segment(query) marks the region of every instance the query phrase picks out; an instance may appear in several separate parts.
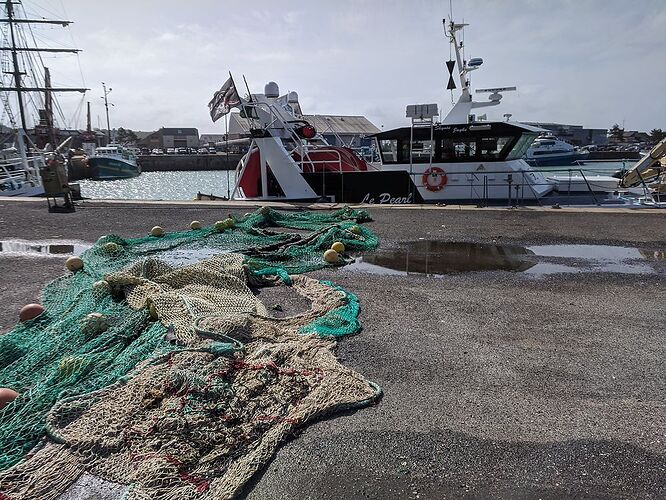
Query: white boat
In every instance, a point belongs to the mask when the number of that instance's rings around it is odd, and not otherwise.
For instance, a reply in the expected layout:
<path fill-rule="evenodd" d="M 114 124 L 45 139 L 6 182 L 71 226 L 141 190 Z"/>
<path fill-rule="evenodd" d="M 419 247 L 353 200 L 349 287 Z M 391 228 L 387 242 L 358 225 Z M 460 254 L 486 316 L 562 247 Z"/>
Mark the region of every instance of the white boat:
<path fill-rule="evenodd" d="M 536 166 L 563 166 L 575 164 L 580 161 L 587 159 L 589 152 L 585 151 L 580 151 L 570 144 L 557 138 L 551 134 L 545 134 L 539 136 L 528 149 L 525 159 L 529 165 Z"/>
<path fill-rule="evenodd" d="M 0 196 L 39 196 L 44 194 L 44 189 L 39 169 L 45 166 L 44 158 L 42 154 L 27 154 L 24 150 L 22 155 L 17 148 L 11 148 L 0 151 Z"/>
<path fill-rule="evenodd" d="M 421 203 L 524 204 L 605 204 L 608 194 L 618 189 L 618 179 L 602 176 L 547 175 L 525 162 L 524 156 L 536 138 L 546 130 L 516 122 L 489 122 L 475 116 L 476 109 L 499 105 L 502 98 L 501 92 L 515 90 L 515 86 L 476 90 L 490 95 L 487 102 L 475 102 L 472 97 L 468 73 L 480 68 L 483 62 L 480 58 L 463 61 L 460 31 L 467 25 L 450 22 L 444 26 L 457 60 L 446 62 L 450 73 L 449 89 L 456 88 L 453 75 L 458 74 L 461 94 L 457 102 L 440 123 L 435 120 L 439 112 L 436 104 L 407 105 L 407 116 L 412 121 L 409 126 L 381 132 L 373 136 L 380 161 L 370 162 L 360 158 L 350 149 L 330 145 L 304 117 L 296 91 L 281 95 L 275 81 L 266 84 L 263 94 L 251 94 L 241 97 L 231 76 L 208 104 L 214 121 L 236 107 L 249 122 L 251 139 L 249 150 L 237 166 L 232 199 L 257 201 L 274 200 L 398 204 Z M 622 201 L 617 196 L 608 202 L 616 205 Z"/>
<path fill-rule="evenodd" d="M 490 94 L 488 102 L 473 102 L 468 75 L 483 63 L 479 57 L 464 63 L 459 33 L 466 25 L 450 22 L 446 33 L 456 54 L 456 61 L 449 61 L 450 72 L 458 64 L 461 90 L 460 98 L 442 122 L 434 122 L 438 112 L 436 104 L 407 106 L 411 126 L 382 132 L 373 136 L 380 159 L 377 163 L 369 163 L 357 157 L 351 149 L 331 146 L 303 117 L 296 92 L 280 95 L 278 85 L 270 81 L 262 94 L 252 94 L 244 98 L 239 96 L 231 77 L 209 104 L 214 121 L 235 106 L 250 120 L 251 142 L 249 151 L 239 162 L 232 198 L 244 200 L 324 200 L 336 202 L 387 203 L 461 202 L 465 203 L 510 202 L 534 202 L 550 193 L 555 185 L 524 161 L 523 156 L 542 129 L 519 123 L 476 121 L 472 112 L 478 108 L 498 105 L 502 97 L 500 92 L 516 89 L 512 87 L 477 90 Z"/>

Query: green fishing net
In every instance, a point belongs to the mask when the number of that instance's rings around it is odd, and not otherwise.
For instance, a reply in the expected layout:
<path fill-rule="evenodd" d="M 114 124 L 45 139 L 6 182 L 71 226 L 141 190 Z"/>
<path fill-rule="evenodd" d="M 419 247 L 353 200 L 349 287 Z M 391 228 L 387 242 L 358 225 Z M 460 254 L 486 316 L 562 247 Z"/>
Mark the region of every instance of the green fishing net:
<path fill-rule="evenodd" d="M 256 353 L 267 366 L 300 364 L 304 374 L 316 369 L 317 360 L 325 360 L 332 372 L 339 373 L 332 360 L 322 354 L 313 355 L 308 363 L 299 360 L 297 345 L 303 335 L 313 334 L 325 344 L 312 344 L 317 352 L 328 349 L 329 338 L 359 332 L 357 297 L 332 284 L 298 276 L 302 273 L 348 262 L 347 252 L 361 252 L 375 249 L 379 239 L 360 223 L 370 220 L 367 213 L 346 208 L 335 212 L 284 212 L 263 208 L 242 217 L 230 217 L 225 223 L 198 229 L 130 239 L 110 235 L 101 238 L 81 256 L 84 269 L 57 279 L 43 288 L 44 313 L 33 320 L 18 324 L 12 331 L 0 337 L 0 386 L 15 389 L 20 396 L 0 411 L 0 472 L 0 490 L 35 499 L 45 494 L 31 491 L 27 481 L 34 453 L 43 457 L 64 452 L 56 449 L 46 421 L 50 412 L 67 404 L 71 406 L 127 381 L 146 376 L 145 385 L 156 381 L 144 374 L 152 370 L 173 378 L 172 366 L 152 369 L 177 352 L 189 351 L 186 364 L 197 360 L 196 377 L 205 377 L 210 367 L 228 366 L 239 370 L 247 353 Z M 267 318 L 260 302 L 253 297 L 251 286 L 292 285 L 313 302 L 311 311 L 290 322 Z M 233 474 L 218 464 L 200 476 L 210 485 L 216 476 L 226 477 L 224 492 L 235 492 L 257 467 L 247 467 L 242 474 Z M 375 400 L 379 391 L 350 370 L 348 380 L 355 389 L 348 402 Z M 306 399 L 321 389 L 318 377 L 301 377 L 297 397 Z M 321 255 L 337 240 L 347 247 L 337 263 L 327 264 Z M 197 411 L 213 412 L 205 386 L 198 385 Z M 331 393 L 327 398 L 314 398 L 319 412 L 336 407 L 340 402 Z M 287 414 L 295 411 L 290 397 L 275 405 L 274 412 Z M 66 427 L 84 418 L 79 409 L 57 424 Z M 289 354 L 275 360 L 265 353 L 266 343 Z M 242 323 L 248 317 L 250 328 L 241 336 L 237 327 L 229 335 L 228 324 Z M 235 418 L 257 427 L 256 415 L 241 411 Z M 192 492 L 199 494 L 202 489 L 183 480 L 183 499 Z M 72 446 L 69 452 L 73 464 L 82 462 Z M 232 468 L 233 453 L 218 462 Z M 174 481 L 188 477 L 189 472 L 178 471 Z M 308 418 L 292 418 L 292 425 L 303 424 Z M 294 392 L 283 383 L 280 394 Z M 105 418 L 115 419 L 107 404 Z M 122 478 L 108 471 L 106 475 L 122 482 Z M 199 470 L 201 463 L 193 461 L 192 468 Z M 137 489 L 151 491 L 149 483 Z M 234 387 L 233 379 L 228 379 L 228 387 Z M 84 416 L 95 421 L 95 414 Z"/>

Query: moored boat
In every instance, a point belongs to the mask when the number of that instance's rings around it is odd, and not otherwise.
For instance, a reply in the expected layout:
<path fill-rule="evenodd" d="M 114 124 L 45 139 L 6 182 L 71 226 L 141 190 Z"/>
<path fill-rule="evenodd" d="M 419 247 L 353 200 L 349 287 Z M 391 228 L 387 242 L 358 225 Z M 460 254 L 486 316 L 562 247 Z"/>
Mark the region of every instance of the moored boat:
<path fill-rule="evenodd" d="M 118 144 L 111 144 L 108 146 L 96 148 L 94 155 L 88 157 L 87 161 L 91 178 L 98 180 L 109 180 L 135 177 L 141 174 L 141 169 L 138 164 L 137 157 L 128 149 Z"/>
<path fill-rule="evenodd" d="M 525 158 L 528 164 L 535 166 L 565 166 L 575 164 L 588 158 L 590 152 L 583 150 L 579 150 L 572 145 L 555 137 L 551 134 L 546 134 L 538 137 L 528 149 Z"/>
<path fill-rule="evenodd" d="M 22 156 L 16 147 L 0 151 L 0 196 L 39 196 L 44 194 L 44 189 L 39 169 L 44 167 L 44 157 L 40 154 L 26 154 L 24 151 Z"/>
<path fill-rule="evenodd" d="M 209 104 L 213 121 L 237 106 L 249 120 L 252 139 L 249 151 L 239 163 L 232 198 L 247 200 L 323 200 L 339 202 L 388 203 L 458 202 L 483 204 L 493 202 L 534 202 L 552 192 L 554 184 L 528 165 L 522 158 L 532 142 L 543 130 L 519 123 L 477 121 L 473 113 L 478 108 L 498 105 L 503 96 L 499 92 L 515 90 L 515 86 L 480 90 L 490 94 L 487 102 L 473 102 L 468 74 L 481 66 L 483 60 L 478 57 L 464 62 L 459 32 L 467 25 L 450 22 L 444 26 L 457 59 L 446 64 L 453 76 L 456 63 L 459 70 L 461 93 L 458 101 L 441 123 L 434 120 L 440 113 L 435 104 L 407 106 L 407 117 L 411 119 L 411 126 L 380 132 L 373 137 L 380 161 L 373 163 L 360 159 L 351 149 L 331 146 L 303 117 L 297 94 L 293 92 L 280 96 L 277 84 L 269 81 L 263 93 L 240 97 L 231 76 Z M 451 77 L 448 88 L 456 88 Z"/>

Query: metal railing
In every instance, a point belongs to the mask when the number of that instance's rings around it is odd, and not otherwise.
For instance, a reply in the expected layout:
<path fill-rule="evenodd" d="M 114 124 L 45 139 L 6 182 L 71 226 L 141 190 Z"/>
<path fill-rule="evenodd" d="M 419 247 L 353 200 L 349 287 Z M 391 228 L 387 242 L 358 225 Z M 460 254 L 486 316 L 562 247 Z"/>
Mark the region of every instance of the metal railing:
<path fill-rule="evenodd" d="M 13 158 L 0 160 L 0 191 L 13 191 L 21 189 L 26 183 L 34 187 L 41 185 L 41 176 L 39 170 L 40 167 L 44 166 L 44 160 L 42 156 L 29 156 L 24 160 L 20 158 Z"/>

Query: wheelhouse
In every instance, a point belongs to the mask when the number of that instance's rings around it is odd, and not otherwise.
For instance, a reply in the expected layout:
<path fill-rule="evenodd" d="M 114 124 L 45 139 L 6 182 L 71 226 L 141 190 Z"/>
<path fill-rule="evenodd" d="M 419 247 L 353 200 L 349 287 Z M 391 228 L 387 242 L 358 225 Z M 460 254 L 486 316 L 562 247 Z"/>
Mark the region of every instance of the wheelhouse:
<path fill-rule="evenodd" d="M 383 164 L 432 163 L 486 162 L 516 160 L 522 158 L 541 130 L 533 127 L 502 122 L 478 123 L 452 125 L 436 124 L 432 127 L 405 127 L 375 134 L 376 146 Z"/>

